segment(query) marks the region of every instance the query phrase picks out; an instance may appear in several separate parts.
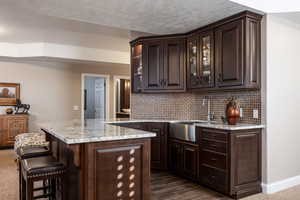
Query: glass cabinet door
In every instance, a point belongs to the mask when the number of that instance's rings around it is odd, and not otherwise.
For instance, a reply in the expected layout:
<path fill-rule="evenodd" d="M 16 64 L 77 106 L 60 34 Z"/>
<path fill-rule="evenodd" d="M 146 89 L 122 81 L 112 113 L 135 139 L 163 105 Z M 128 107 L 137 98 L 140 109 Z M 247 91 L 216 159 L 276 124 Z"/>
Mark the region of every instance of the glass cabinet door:
<path fill-rule="evenodd" d="M 188 66 L 188 79 L 189 83 L 188 83 L 190 88 L 196 88 L 199 83 L 199 79 L 198 64 L 199 60 L 198 59 L 198 53 L 199 49 L 198 44 L 198 40 L 196 36 L 195 38 L 188 39 L 188 58 L 187 62 Z"/>
<path fill-rule="evenodd" d="M 208 32 L 206 33 L 200 34 L 199 43 L 200 43 L 200 47 L 199 48 L 200 50 L 199 55 L 200 53 L 199 72 L 199 81 L 202 87 L 213 87 L 214 85 L 214 74 L 213 55 L 213 34 L 212 32 Z"/>
<path fill-rule="evenodd" d="M 142 91 L 142 82 L 143 78 L 142 71 L 143 66 L 142 65 L 142 45 L 140 44 L 136 45 L 131 47 L 131 61 L 132 79 L 132 92 L 136 93 Z"/>

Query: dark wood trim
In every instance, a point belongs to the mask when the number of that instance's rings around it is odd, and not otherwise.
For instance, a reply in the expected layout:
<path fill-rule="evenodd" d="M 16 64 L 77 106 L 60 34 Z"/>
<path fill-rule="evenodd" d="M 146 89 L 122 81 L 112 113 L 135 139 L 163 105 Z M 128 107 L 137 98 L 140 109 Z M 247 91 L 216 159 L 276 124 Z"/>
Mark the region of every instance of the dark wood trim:
<path fill-rule="evenodd" d="M 143 37 L 139 37 L 131 41 L 130 40 L 130 45 L 135 45 L 135 44 L 140 42 L 142 41 L 146 41 L 156 39 L 186 39 L 186 37 L 187 37 L 185 33 L 181 34 L 175 34 L 159 35 L 147 36 Z"/>
<path fill-rule="evenodd" d="M 202 31 L 201 32 L 206 29 L 208 29 L 215 28 L 224 24 L 227 23 L 243 18 L 248 17 L 257 20 L 261 20 L 264 15 L 259 14 L 248 10 L 244 10 L 246 11 L 243 11 L 228 17 L 220 20 L 211 24 L 195 29 L 190 31 L 186 33 L 187 35 L 192 34 L 193 34 L 198 31 Z"/>

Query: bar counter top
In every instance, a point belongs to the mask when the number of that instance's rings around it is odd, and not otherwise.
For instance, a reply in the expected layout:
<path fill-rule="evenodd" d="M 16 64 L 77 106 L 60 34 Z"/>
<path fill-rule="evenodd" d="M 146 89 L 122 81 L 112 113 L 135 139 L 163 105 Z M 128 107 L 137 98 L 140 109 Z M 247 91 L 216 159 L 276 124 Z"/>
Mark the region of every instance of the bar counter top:
<path fill-rule="evenodd" d="M 39 124 L 40 128 L 44 131 L 59 139 L 67 144 L 75 144 L 95 142 L 108 141 L 123 140 L 130 139 L 147 138 L 156 136 L 156 134 L 151 132 L 122 127 L 111 125 L 102 120 L 96 119 L 83 120 L 85 121 L 77 120 L 58 122 L 53 122 L 43 123 Z"/>

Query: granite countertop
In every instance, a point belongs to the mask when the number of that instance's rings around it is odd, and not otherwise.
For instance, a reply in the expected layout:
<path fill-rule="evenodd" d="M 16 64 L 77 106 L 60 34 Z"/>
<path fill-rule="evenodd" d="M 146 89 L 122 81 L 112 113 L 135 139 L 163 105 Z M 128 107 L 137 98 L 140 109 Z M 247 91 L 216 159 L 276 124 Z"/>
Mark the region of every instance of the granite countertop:
<path fill-rule="evenodd" d="M 174 120 L 154 119 L 129 119 L 123 118 L 125 119 L 111 119 L 105 122 L 106 123 L 110 124 L 111 123 L 125 123 L 144 122 L 164 122 L 169 123 L 188 122 L 194 122 L 194 125 L 200 127 L 207 128 L 211 128 L 225 130 L 241 130 L 254 129 L 258 129 L 265 128 L 265 126 L 261 124 L 253 124 L 239 123 L 235 125 L 230 125 L 217 122 L 213 122 L 209 123 L 207 121 L 203 120 Z"/>
<path fill-rule="evenodd" d="M 191 122 L 200 123 L 207 122 L 204 120 L 175 120 L 159 119 L 139 119 L 123 118 L 113 118 L 108 120 L 104 122 L 108 124 L 126 123 L 130 123 L 147 122 L 163 122 L 168 123 L 185 122 Z"/>
<path fill-rule="evenodd" d="M 122 127 L 112 125 L 108 124 L 103 121 L 99 120 L 90 119 L 83 122 L 80 120 L 76 120 L 61 122 L 41 123 L 39 124 L 40 128 L 57 138 L 68 144 L 74 144 L 94 142 L 108 141 L 121 140 L 143 138 L 154 137 L 157 135 L 151 132 Z"/>
<path fill-rule="evenodd" d="M 194 125 L 200 127 L 205 128 L 209 128 L 225 130 L 242 130 L 257 129 L 261 129 L 265 127 L 266 126 L 259 124 L 261 125 L 253 124 L 246 124 L 242 123 L 234 125 L 231 125 L 219 123 L 197 123 Z"/>

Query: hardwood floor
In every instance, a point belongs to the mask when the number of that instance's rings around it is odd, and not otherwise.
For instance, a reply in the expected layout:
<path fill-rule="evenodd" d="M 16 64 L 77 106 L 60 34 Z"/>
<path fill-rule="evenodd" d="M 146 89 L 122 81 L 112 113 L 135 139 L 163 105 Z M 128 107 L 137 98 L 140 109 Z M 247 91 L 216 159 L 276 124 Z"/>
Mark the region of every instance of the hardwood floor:
<path fill-rule="evenodd" d="M 152 173 L 151 179 L 152 187 L 152 200 L 229 200 L 229 198 L 222 195 L 206 188 L 200 186 L 189 181 L 179 178 L 168 173 Z M 15 156 L 12 150 L 0 150 L 0 200 L 18 200 L 18 179 L 16 165 L 14 161 Z M 299 200 L 300 192 L 300 186 L 295 186 L 295 187 L 276 193 L 270 195 L 264 194 L 260 194 L 254 195 L 241 200 Z"/>
<path fill-rule="evenodd" d="M 183 179 L 175 176 L 169 173 L 163 172 L 152 172 L 151 176 L 152 198 L 151 200 L 230 200 L 230 198 L 201 186 L 188 180 Z"/>

